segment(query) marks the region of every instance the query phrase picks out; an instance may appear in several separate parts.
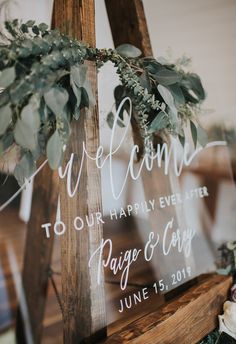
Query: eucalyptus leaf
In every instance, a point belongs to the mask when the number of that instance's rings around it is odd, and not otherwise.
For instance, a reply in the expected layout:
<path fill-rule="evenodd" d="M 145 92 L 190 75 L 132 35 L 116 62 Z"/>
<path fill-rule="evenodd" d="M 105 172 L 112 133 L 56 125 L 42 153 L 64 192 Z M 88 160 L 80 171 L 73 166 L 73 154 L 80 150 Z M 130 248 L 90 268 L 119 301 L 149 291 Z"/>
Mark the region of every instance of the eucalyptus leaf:
<path fill-rule="evenodd" d="M 9 125 L 11 121 L 12 116 L 12 112 L 9 104 L 6 105 L 0 108 L 0 136 L 4 134 Z"/>
<path fill-rule="evenodd" d="M 173 124 L 176 125 L 177 123 L 177 118 L 178 112 L 175 106 L 173 95 L 171 93 L 165 86 L 159 85 L 158 84 L 157 88 L 164 101 L 168 106 L 170 110 L 170 114 L 172 119 Z"/>
<path fill-rule="evenodd" d="M 199 100 L 195 94 L 191 89 L 187 89 L 186 87 L 181 87 L 182 90 L 185 98 L 185 103 L 199 104 Z"/>
<path fill-rule="evenodd" d="M 21 113 L 21 118 L 18 119 L 14 129 L 14 137 L 16 142 L 22 147 L 28 149 L 32 151 L 36 148 L 37 140 L 37 135 L 40 125 L 40 116 L 38 111 L 30 104 L 28 104 L 28 105 L 24 107 Z"/>
<path fill-rule="evenodd" d="M 141 50 L 134 46 L 130 44 L 122 44 L 117 47 L 116 50 L 119 54 L 125 57 L 134 58 L 136 58 L 142 55 L 142 54 Z"/>
<path fill-rule="evenodd" d="M 86 81 L 84 85 L 85 86 L 81 88 L 81 108 L 87 107 L 88 109 L 90 105 L 92 107 L 96 105 L 95 99 L 93 95 L 90 83 Z"/>
<path fill-rule="evenodd" d="M 85 107 L 88 108 L 89 106 L 89 96 L 85 88 L 83 86 L 81 89 L 81 102 L 80 107 L 81 109 Z"/>
<path fill-rule="evenodd" d="M 22 24 L 20 28 L 21 29 L 23 33 L 27 33 L 28 32 L 28 28 L 26 24 Z"/>
<path fill-rule="evenodd" d="M 49 164 L 52 169 L 56 169 L 60 166 L 62 158 L 63 152 L 63 144 L 58 131 L 57 129 L 53 134 L 48 141 L 46 150 L 47 154 L 47 159 L 48 157 Z"/>
<path fill-rule="evenodd" d="M 77 87 L 83 87 L 86 80 L 87 68 L 87 66 L 85 65 L 76 65 L 71 67 L 71 71 L 70 75 L 71 81 L 73 81 Z"/>
<path fill-rule="evenodd" d="M 14 138 L 12 132 L 6 132 L 8 133 L 4 133 L 6 134 L 2 137 L 1 142 L 3 150 L 4 151 L 5 151 L 11 147 L 11 146 L 14 142 Z"/>
<path fill-rule="evenodd" d="M 178 105 L 176 106 L 180 105 L 183 105 L 185 101 L 185 99 L 182 91 L 180 86 L 176 83 L 177 84 L 170 85 L 167 87 L 168 89 L 171 93 L 174 98 L 175 102 Z"/>
<path fill-rule="evenodd" d="M 112 129 L 114 125 L 114 121 L 115 117 L 113 113 L 114 112 L 109 112 L 107 116 L 107 122 L 110 128 L 111 129 Z M 118 118 L 116 123 L 117 123 L 119 127 L 124 128 L 125 126 L 123 122 L 120 118 Z"/>
<path fill-rule="evenodd" d="M 43 33 L 45 33 L 48 29 L 48 25 L 44 23 L 40 23 L 38 26 L 39 30 Z"/>
<path fill-rule="evenodd" d="M 71 82 L 71 86 L 73 90 L 73 92 L 76 98 L 77 102 L 76 106 L 79 107 L 81 103 L 82 92 L 80 87 L 76 87 L 78 86 L 74 83 L 73 79 Z"/>
<path fill-rule="evenodd" d="M 156 72 L 154 76 L 158 83 L 165 86 L 171 85 L 176 83 L 180 81 L 181 80 L 181 76 L 176 72 L 171 70 L 165 69 L 161 69 L 160 71 Z"/>
<path fill-rule="evenodd" d="M 149 133 L 153 133 L 157 131 L 159 131 L 167 127 L 167 126 L 169 122 L 167 115 L 163 112 L 159 112 L 155 118 L 151 123 L 149 127 Z"/>
<path fill-rule="evenodd" d="M 15 79 L 16 75 L 15 71 L 15 67 L 5 68 L 1 73 L 0 71 L 0 87 L 2 88 L 6 88 L 10 85 L 12 84 Z"/>
<path fill-rule="evenodd" d="M 125 91 L 125 87 L 122 85 L 117 85 L 119 86 L 115 87 L 114 91 L 115 103 L 116 109 L 117 111 L 122 101 L 127 95 Z M 130 108 L 129 103 L 127 102 L 125 102 L 120 110 L 119 115 L 120 118 L 123 122 L 124 117 L 124 113 L 125 109 L 129 114 Z"/>
<path fill-rule="evenodd" d="M 174 100 L 173 96 L 169 90 L 165 87 L 161 85 L 158 85 L 157 88 L 160 94 L 164 101 L 169 107 L 173 107 L 174 105 Z"/>
<path fill-rule="evenodd" d="M 186 136 L 178 135 L 179 140 L 183 148 L 184 148 L 185 144 L 185 137 Z"/>
<path fill-rule="evenodd" d="M 140 76 L 139 81 L 140 79 L 140 83 L 143 88 L 148 90 L 149 92 L 151 88 L 151 85 L 149 77 L 147 72 L 145 70 Z"/>
<path fill-rule="evenodd" d="M 143 60 L 143 64 L 146 70 L 152 74 L 154 74 L 164 69 L 165 69 L 158 61 L 152 58 L 143 58 L 145 59 L 141 59 Z"/>
<path fill-rule="evenodd" d="M 35 21 L 33 20 L 29 20 L 25 23 L 28 27 L 32 27 L 35 23 Z"/>
<path fill-rule="evenodd" d="M 113 128 L 114 122 L 114 116 L 113 112 L 109 112 L 107 116 L 107 122 L 111 130 Z"/>
<path fill-rule="evenodd" d="M 199 76 L 193 73 L 191 74 L 189 74 L 188 77 L 191 83 L 191 87 L 193 91 L 197 96 L 200 100 L 206 99 L 205 98 L 205 92 L 200 79 Z"/>
<path fill-rule="evenodd" d="M 39 26 L 34 25 L 32 28 L 32 32 L 37 35 L 39 35 L 40 31 L 38 27 Z"/>
<path fill-rule="evenodd" d="M 45 103 L 47 104 L 47 105 L 55 115 L 56 116 L 58 116 L 62 114 L 65 106 L 68 101 L 69 97 L 68 93 L 67 92 L 64 88 L 60 87 L 52 87 L 49 91 L 44 94 Z"/>
<path fill-rule="evenodd" d="M 92 107 L 96 105 L 96 103 L 93 93 L 92 89 L 91 84 L 88 80 L 86 80 L 83 87 L 86 91 L 88 95 L 89 99 L 89 105 Z"/>
<path fill-rule="evenodd" d="M 192 138 L 193 140 L 194 146 L 196 149 L 197 143 L 197 128 L 195 124 L 194 125 L 193 121 L 190 120 L 190 126 Z"/>
<path fill-rule="evenodd" d="M 116 86 L 114 90 L 114 94 L 115 100 L 119 103 L 120 103 L 124 96 L 125 92 L 124 87 L 121 85 L 117 85 L 119 86 Z"/>
<path fill-rule="evenodd" d="M 208 136 L 205 130 L 203 129 L 199 126 L 198 125 L 197 132 L 197 139 L 199 143 L 202 147 L 205 147 L 207 145 L 208 141 Z"/>
<path fill-rule="evenodd" d="M 16 166 L 14 171 L 14 175 L 17 180 L 19 184 L 19 185 L 23 185 L 25 182 L 25 180 L 30 178 L 36 170 L 36 164 L 34 159 L 32 155 L 28 152 L 24 154 L 20 161 Z"/>

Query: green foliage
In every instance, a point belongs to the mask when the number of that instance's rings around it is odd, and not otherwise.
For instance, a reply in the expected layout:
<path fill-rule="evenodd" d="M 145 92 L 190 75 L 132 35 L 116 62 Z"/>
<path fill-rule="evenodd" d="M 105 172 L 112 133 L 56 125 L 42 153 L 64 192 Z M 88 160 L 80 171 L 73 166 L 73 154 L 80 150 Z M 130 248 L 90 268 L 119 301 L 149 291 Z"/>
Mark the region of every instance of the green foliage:
<path fill-rule="evenodd" d="M 219 249 L 219 250 L 221 254 L 220 260 L 219 267 L 217 271 L 220 274 L 227 275 L 231 275 L 233 278 L 234 283 L 236 283 L 236 241 L 232 241 L 222 245 Z"/>
<path fill-rule="evenodd" d="M 205 130 L 204 130 L 199 126 L 198 125 L 197 132 L 197 139 L 199 143 L 202 147 L 205 147 L 208 142 L 208 136 Z"/>
<path fill-rule="evenodd" d="M 193 141 L 195 148 L 197 144 L 197 128 L 195 124 L 194 125 L 193 121 L 190 121 L 190 127 Z"/>
<path fill-rule="evenodd" d="M 107 122 L 110 128 L 112 129 L 114 125 L 114 117 L 115 117 L 113 112 L 109 112 L 107 116 Z M 117 123 L 121 128 L 125 127 L 124 123 L 123 123 L 122 119 L 118 118 Z"/>
<path fill-rule="evenodd" d="M 95 105 L 95 100 L 91 86 L 87 77 L 87 70 L 86 61 L 93 61 L 99 68 L 108 61 L 113 62 L 121 83 L 114 90 L 116 110 L 124 97 L 129 97 L 132 102 L 132 122 L 135 122 L 144 144 L 153 139 L 156 134 L 160 135 L 164 132 L 179 137 L 183 145 L 185 140 L 183 128 L 190 122 L 194 144 L 200 143 L 205 146 L 207 139 L 206 135 L 200 127 L 194 124 L 197 120 L 194 114 L 196 107 L 205 99 L 205 93 L 199 77 L 195 74 L 186 72 L 172 64 L 162 64 L 153 58 L 143 58 L 139 49 L 129 44 L 123 44 L 114 50 L 93 48 L 82 42 L 72 39 L 56 30 L 49 30 L 47 25 L 43 23 L 38 25 L 32 20 L 22 24 L 15 20 L 4 24 L 8 32 L 7 37 L 8 41 L 0 46 L 0 85 L 4 90 L 0 94 L 0 149 L 2 153 L 14 143 L 20 147 L 21 153 L 21 159 L 15 171 L 15 175 L 20 183 L 34 171 L 36 160 L 43 155 L 47 155 L 51 168 L 55 169 L 60 165 L 63 155 L 63 147 L 69 139 L 71 120 L 78 120 L 82 111 Z M 117 122 L 121 127 L 125 125 L 123 121 L 124 111 L 128 111 L 128 105 L 124 104 Z M 110 112 L 107 119 L 111 128 L 114 123 L 114 114 Z"/>
<path fill-rule="evenodd" d="M 219 333 L 218 330 L 215 330 L 213 331 L 202 340 L 199 344 L 216 344 L 217 341 L 219 337 Z"/>
<path fill-rule="evenodd" d="M 30 178 L 35 171 L 36 169 L 36 164 L 32 154 L 29 152 L 25 152 L 22 156 L 21 160 L 20 161 L 17 165 L 14 172 L 15 177 L 20 185 L 22 185 L 25 183 L 25 179 L 26 179 Z"/>
<path fill-rule="evenodd" d="M 4 134 L 9 125 L 11 121 L 12 115 L 11 109 L 9 104 L 8 104 L 4 106 L 3 106 L 1 110 L 0 123 L 0 136 Z"/>
<path fill-rule="evenodd" d="M 44 94 L 44 99 L 46 104 L 50 110 L 54 113 L 56 117 L 58 117 L 63 113 L 65 106 L 67 103 L 68 102 L 69 96 L 67 92 L 64 88 L 56 87 L 52 87 L 51 89 Z"/>
<path fill-rule="evenodd" d="M 63 151 L 63 144 L 59 133 L 57 129 L 53 134 L 48 141 L 47 146 L 47 155 L 49 162 L 50 167 L 53 169 L 55 169 L 59 167 L 61 162 Z"/>
<path fill-rule="evenodd" d="M 168 118 L 164 112 L 160 111 L 158 114 L 151 123 L 149 127 L 149 133 L 153 133 L 161 130 L 165 128 L 167 128 L 166 127 L 168 123 Z"/>
<path fill-rule="evenodd" d="M 20 146 L 25 149 L 32 151 L 36 149 L 38 132 L 40 125 L 40 120 L 38 111 L 30 104 L 28 104 L 22 109 L 21 116 L 22 117 L 18 118 L 14 129 L 14 134 L 15 142 Z"/>
<path fill-rule="evenodd" d="M 167 86 L 175 84 L 181 80 L 181 75 L 180 75 L 176 72 L 172 70 L 166 69 L 162 68 L 164 69 L 161 69 L 154 74 L 154 76 L 158 83 L 164 86 Z"/>
<path fill-rule="evenodd" d="M 0 87 L 3 88 L 7 88 L 15 79 L 15 68 L 13 67 L 9 67 L 11 68 L 7 68 L 1 72 L 0 77 Z"/>
<path fill-rule="evenodd" d="M 122 44 L 116 48 L 116 51 L 122 56 L 130 58 L 137 58 L 142 55 L 142 52 L 137 48 L 130 44 Z"/>

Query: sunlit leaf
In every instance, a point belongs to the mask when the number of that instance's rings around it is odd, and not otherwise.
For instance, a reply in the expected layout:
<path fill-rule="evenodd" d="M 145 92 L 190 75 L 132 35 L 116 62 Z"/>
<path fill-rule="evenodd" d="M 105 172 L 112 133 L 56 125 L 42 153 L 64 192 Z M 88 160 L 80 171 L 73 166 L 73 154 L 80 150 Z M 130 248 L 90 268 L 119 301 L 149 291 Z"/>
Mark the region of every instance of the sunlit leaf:
<path fill-rule="evenodd" d="M 173 96 L 169 90 L 164 86 L 160 85 L 157 86 L 159 92 L 162 97 L 164 101 L 168 106 L 170 110 L 169 113 L 171 117 L 172 121 L 172 122 L 175 126 L 177 123 L 177 118 L 178 112 L 175 105 Z"/>
<path fill-rule="evenodd" d="M 116 51 L 121 55 L 125 57 L 136 58 L 142 55 L 142 54 L 141 50 L 134 46 L 130 44 L 122 44 L 116 48 Z"/>
<path fill-rule="evenodd" d="M 87 68 L 87 66 L 85 65 L 77 65 L 72 67 L 71 68 L 71 72 L 70 77 L 71 75 L 71 80 L 74 82 L 77 87 L 83 87 L 86 80 Z"/>
<path fill-rule="evenodd" d="M 47 151 L 47 156 L 49 163 L 49 164 L 52 169 L 56 169 L 60 166 L 62 158 L 63 150 L 63 144 L 58 131 L 56 130 L 50 138 L 47 144 L 46 153 Z"/>
<path fill-rule="evenodd" d="M 0 136 L 4 134 L 9 125 L 11 121 L 12 116 L 12 112 L 9 104 L 0 108 Z"/>
<path fill-rule="evenodd" d="M 28 105 L 24 107 L 21 113 L 21 118 L 18 119 L 14 130 L 14 137 L 16 142 L 22 147 L 30 150 L 34 150 L 36 148 L 37 140 L 37 135 L 40 125 L 40 116 L 38 111 L 30 104 L 28 104 Z"/>
<path fill-rule="evenodd" d="M 181 80 L 181 76 L 176 72 L 171 70 L 165 69 L 161 69 L 160 71 L 156 72 L 154 76 L 158 83 L 165 86 L 171 85 L 177 83 L 175 82 L 179 82 Z"/>
<path fill-rule="evenodd" d="M 5 68 L 1 73 L 0 71 L 0 87 L 2 88 L 6 88 L 10 85 L 12 84 L 15 79 L 16 76 L 15 71 L 15 67 Z"/>
<path fill-rule="evenodd" d="M 167 115 L 163 112 L 159 112 L 155 118 L 151 123 L 149 127 L 149 133 L 152 133 L 163 129 L 166 128 L 169 122 Z"/>
<path fill-rule="evenodd" d="M 47 104 L 47 105 L 56 116 L 58 116 L 62 113 L 67 102 L 69 98 L 69 96 L 67 92 L 64 88 L 58 87 L 54 87 L 44 94 L 45 103 Z"/>

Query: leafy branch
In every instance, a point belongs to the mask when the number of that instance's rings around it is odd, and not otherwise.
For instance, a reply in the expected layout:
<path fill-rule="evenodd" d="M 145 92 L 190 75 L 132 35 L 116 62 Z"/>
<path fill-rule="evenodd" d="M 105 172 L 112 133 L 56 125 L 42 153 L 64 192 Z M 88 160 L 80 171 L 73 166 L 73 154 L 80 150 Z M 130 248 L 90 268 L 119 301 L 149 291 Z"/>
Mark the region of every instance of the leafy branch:
<path fill-rule="evenodd" d="M 87 78 L 87 70 L 86 61 L 91 61 L 96 63 L 98 70 L 108 61 L 113 62 L 121 83 L 115 88 L 114 93 L 117 109 L 122 99 L 128 96 L 132 100 L 133 107 L 131 122 L 135 129 L 134 135 L 140 135 L 139 141 L 146 149 L 149 142 L 155 142 L 157 136 L 166 133 L 179 137 L 181 143 L 184 143 L 184 127 L 190 122 L 194 143 L 205 144 L 206 139 L 197 123 L 194 111 L 206 96 L 199 77 L 195 74 L 186 72 L 177 66 L 169 64 L 162 64 L 153 58 L 141 58 L 141 51 L 132 45 L 126 44 L 119 46 L 116 50 L 93 48 L 83 42 L 71 38 L 62 34 L 57 30 L 49 30 L 46 24 L 35 25 L 34 20 L 23 23 L 15 20 L 5 23 L 6 32 L 4 41 L 0 46 L 0 86 L 3 90 L 0 94 L 0 155 L 14 144 L 20 148 L 21 158 L 15 170 L 15 176 L 21 185 L 33 172 L 36 167 L 36 163 L 40 156 L 47 155 L 51 168 L 56 169 L 61 163 L 63 156 L 63 146 L 69 141 L 71 120 L 78 120 L 83 109 L 94 106 L 95 102 L 90 84 Z M 127 105 L 124 104 L 118 124 L 124 125 L 123 118 Z M 107 119 L 110 127 L 114 121 L 114 114 L 110 112 Z"/>

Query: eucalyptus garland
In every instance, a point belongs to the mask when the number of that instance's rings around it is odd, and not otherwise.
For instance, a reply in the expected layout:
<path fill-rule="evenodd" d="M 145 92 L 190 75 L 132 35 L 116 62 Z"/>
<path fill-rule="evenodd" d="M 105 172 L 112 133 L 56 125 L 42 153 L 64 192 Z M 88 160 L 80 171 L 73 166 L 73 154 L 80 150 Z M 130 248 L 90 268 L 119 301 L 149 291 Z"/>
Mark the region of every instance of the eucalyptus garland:
<path fill-rule="evenodd" d="M 42 156 L 47 156 L 51 168 L 55 169 L 61 164 L 63 157 L 63 147 L 68 142 L 72 120 L 78 120 L 82 110 L 94 106 L 95 102 L 91 86 L 86 75 L 87 69 L 85 61 L 92 61 L 96 63 L 97 69 L 101 68 L 106 62 L 110 61 L 114 64 L 121 83 L 114 90 L 115 103 L 117 108 L 124 97 L 130 97 L 133 107 L 131 122 L 144 144 L 147 140 L 153 142 L 163 134 L 170 134 L 178 138 L 183 145 L 185 141 L 185 128 L 190 125 L 192 136 L 195 146 L 199 143 L 205 146 L 207 139 L 206 134 L 198 124 L 197 117 L 198 107 L 205 97 L 205 93 L 200 79 L 196 74 L 187 72 L 183 66 L 166 63 L 161 63 L 152 57 L 142 57 L 141 51 L 132 45 L 126 44 L 120 46 L 114 50 L 94 48 L 83 42 L 71 38 L 57 30 L 49 30 L 46 24 L 35 25 L 34 20 L 23 23 L 16 20 L 5 23 L 6 33 L 2 35 L 3 41 L 0 46 L 0 86 L 2 90 L 0 97 L 0 155 L 4 153 L 15 144 L 20 150 L 20 160 L 15 169 L 15 176 L 21 185 L 36 169 L 37 160 Z M 118 124 L 124 126 L 123 117 L 127 109 L 124 104 Z M 114 120 L 114 115 L 111 111 L 107 117 L 108 124 L 112 127 Z"/>

